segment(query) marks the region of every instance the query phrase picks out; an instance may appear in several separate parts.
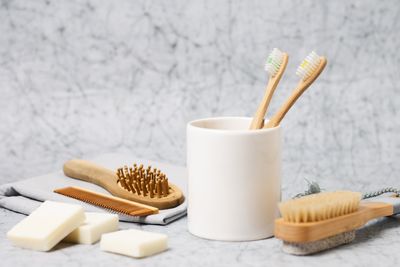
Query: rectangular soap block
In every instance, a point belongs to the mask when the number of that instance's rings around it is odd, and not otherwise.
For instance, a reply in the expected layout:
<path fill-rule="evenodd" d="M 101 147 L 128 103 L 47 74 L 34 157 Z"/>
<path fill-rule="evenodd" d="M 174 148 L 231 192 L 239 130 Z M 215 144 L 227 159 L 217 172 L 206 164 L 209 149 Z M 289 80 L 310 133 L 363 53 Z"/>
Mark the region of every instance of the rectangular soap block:
<path fill-rule="evenodd" d="M 63 241 L 67 242 L 85 244 L 92 244 L 100 240 L 101 235 L 105 233 L 116 231 L 118 228 L 118 221 L 119 223 L 118 215 L 102 213 L 87 212 L 85 213 L 86 219 L 82 225 L 77 228 L 64 239 Z"/>
<path fill-rule="evenodd" d="M 47 251 L 51 249 L 70 233 L 84 222 L 85 218 L 84 211 L 82 207 L 78 205 L 57 202 L 49 201 L 45 201 L 43 204 L 11 229 L 7 234 L 7 238 L 11 241 L 13 245 L 24 248 L 41 251 Z"/>
<path fill-rule="evenodd" d="M 163 234 L 149 232 L 131 229 L 129 230 L 124 230 L 116 232 L 105 234 L 102 235 L 100 244 L 100 248 L 105 251 L 112 252 L 128 256 L 139 258 L 149 256 L 163 251 L 167 249 L 167 236 Z"/>

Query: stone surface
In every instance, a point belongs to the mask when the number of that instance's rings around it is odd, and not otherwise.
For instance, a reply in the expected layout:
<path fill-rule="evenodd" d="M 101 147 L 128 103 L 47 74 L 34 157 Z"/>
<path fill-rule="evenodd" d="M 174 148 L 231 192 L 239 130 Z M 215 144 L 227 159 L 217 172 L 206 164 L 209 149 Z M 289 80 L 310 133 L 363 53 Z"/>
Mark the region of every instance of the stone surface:
<path fill-rule="evenodd" d="M 354 242 L 313 256 L 295 256 L 284 254 L 281 249 L 282 243 L 275 238 L 249 242 L 225 242 L 204 240 L 191 235 L 186 229 L 186 218 L 180 220 L 165 226 L 143 225 L 124 223 L 119 224 L 121 229 L 139 229 L 168 234 L 168 243 L 169 249 L 163 253 L 143 259 L 134 259 L 101 251 L 98 242 L 94 245 L 75 245 L 61 242 L 53 251 L 46 253 L 19 249 L 11 246 L 4 234 L 12 225 L 22 219 L 22 216 L 0 208 L 0 230 L 3 235 L 0 239 L 0 256 L 2 260 L 2 266 L 106 266 L 156 266 L 305 266 L 309 267 L 314 266 L 394 266 L 399 262 L 398 249 L 398 237 L 400 233 L 400 218 L 387 218 L 379 220 L 358 231 Z"/>
<path fill-rule="evenodd" d="M 304 178 L 318 181 L 324 189 L 372 190 L 385 186 L 400 186 L 398 179 L 400 171 L 400 119 L 400 79 L 400 34 L 400 4 L 398 0 L 376 1 L 371 0 L 307 1 L 272 0 L 268 1 L 187 1 L 105 0 L 37 1 L 5 0 L 0 2 L 0 106 L 0 183 L 31 177 L 59 169 L 64 161 L 70 158 L 107 152 L 128 152 L 138 157 L 180 164 L 185 164 L 185 125 L 190 120 L 203 117 L 228 115 L 251 116 L 262 96 L 266 80 L 263 64 L 270 50 L 275 46 L 290 53 L 288 70 L 272 101 L 271 110 L 275 112 L 297 82 L 294 72 L 301 60 L 313 49 L 328 57 L 329 63 L 324 73 L 288 114 L 282 125 L 284 131 L 283 198 L 304 190 Z M 161 229 L 169 234 L 172 246 L 169 252 L 137 263 L 154 266 L 171 262 L 177 265 L 212 265 L 218 264 L 257 265 L 303 263 L 309 265 L 335 262 L 344 265 L 393 264 L 397 262 L 397 219 L 385 219 L 382 223 L 366 228 L 353 244 L 312 258 L 298 258 L 281 254 L 278 241 L 271 239 L 248 243 L 230 243 L 210 242 L 190 236 L 186 231 L 185 219 Z M 48 254 L 12 249 L 2 237 L 1 258 L 11 265 L 26 262 L 34 264 L 110 264 L 115 261 L 123 263 L 132 261 L 119 256 L 102 254 L 97 247 L 69 246 Z M 1 209 L 1 225 L 3 233 L 22 217 Z"/>

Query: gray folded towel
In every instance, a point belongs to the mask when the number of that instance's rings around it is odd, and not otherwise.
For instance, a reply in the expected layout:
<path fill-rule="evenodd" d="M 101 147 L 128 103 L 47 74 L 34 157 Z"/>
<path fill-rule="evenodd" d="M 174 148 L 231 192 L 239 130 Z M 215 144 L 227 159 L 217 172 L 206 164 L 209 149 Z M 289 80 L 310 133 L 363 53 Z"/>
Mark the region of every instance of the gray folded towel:
<path fill-rule="evenodd" d="M 13 211 L 28 215 L 40 205 L 44 200 L 49 200 L 79 204 L 84 207 L 86 211 L 107 212 L 106 210 L 97 207 L 53 192 L 54 189 L 70 186 L 77 186 L 105 194 L 109 194 L 106 190 L 96 185 L 79 180 L 70 178 L 65 176 L 61 170 L 53 173 L 16 182 L 2 185 L 0 187 L 0 206 Z M 126 165 L 131 165 L 135 162 L 156 167 L 166 173 L 170 182 L 178 186 L 182 191 L 186 198 L 187 178 L 186 169 L 183 167 L 173 166 L 168 164 L 134 158 L 126 155 L 116 154 L 104 154 L 89 160 L 98 164 L 111 169 L 116 169 L 121 166 Z M 186 200 L 182 204 L 172 209 L 160 210 L 160 214 L 150 215 L 145 217 L 129 216 L 118 214 L 121 221 L 136 222 L 148 224 L 157 224 L 164 225 L 186 215 L 187 201 Z"/>

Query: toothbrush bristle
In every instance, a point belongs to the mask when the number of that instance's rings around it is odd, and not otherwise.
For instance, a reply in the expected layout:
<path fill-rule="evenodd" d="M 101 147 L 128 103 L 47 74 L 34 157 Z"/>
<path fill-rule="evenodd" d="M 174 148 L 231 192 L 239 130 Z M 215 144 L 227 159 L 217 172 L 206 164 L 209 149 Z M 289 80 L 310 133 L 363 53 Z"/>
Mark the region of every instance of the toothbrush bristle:
<path fill-rule="evenodd" d="M 311 76 L 318 67 L 320 65 L 320 61 L 321 61 L 320 57 L 316 52 L 312 51 L 303 61 L 299 66 L 297 69 L 296 74 L 297 75 L 304 80 L 305 80 Z"/>
<path fill-rule="evenodd" d="M 276 48 L 274 48 L 268 57 L 265 65 L 265 69 L 271 77 L 274 77 L 278 72 L 282 64 L 283 60 L 283 52 Z"/>
<path fill-rule="evenodd" d="M 326 192 L 314 194 L 299 198 L 280 203 L 279 205 L 279 209 L 284 221 L 297 223 L 314 222 L 333 218 L 357 211 L 358 209 L 361 198 L 361 193 L 348 191 L 339 191 L 335 192 Z"/>

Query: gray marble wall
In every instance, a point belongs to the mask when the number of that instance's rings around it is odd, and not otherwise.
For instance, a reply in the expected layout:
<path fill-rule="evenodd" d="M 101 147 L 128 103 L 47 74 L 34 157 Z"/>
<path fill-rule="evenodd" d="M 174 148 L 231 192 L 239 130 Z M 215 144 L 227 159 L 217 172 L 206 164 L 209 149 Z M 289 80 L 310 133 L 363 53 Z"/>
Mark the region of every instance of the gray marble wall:
<path fill-rule="evenodd" d="M 283 190 L 294 192 L 304 185 L 303 177 L 318 181 L 327 188 L 371 189 L 384 185 L 400 186 L 400 53 L 400 1 L 299 1 L 278 0 L 262 1 L 161 1 L 96 0 L 86 1 L 41 1 L 1 0 L 0 5 L 0 139 L 0 183 L 57 170 L 67 158 L 113 151 L 133 153 L 138 156 L 181 164 L 185 164 L 185 123 L 195 118 L 226 115 L 252 115 L 263 93 L 266 77 L 263 67 L 266 57 L 274 46 L 290 53 L 288 70 L 272 102 L 272 112 L 284 101 L 297 81 L 294 72 L 303 57 L 313 49 L 329 58 L 328 67 L 316 84 L 305 94 L 283 122 L 285 146 Z M 349 185 L 350 177 L 358 182 Z"/>

